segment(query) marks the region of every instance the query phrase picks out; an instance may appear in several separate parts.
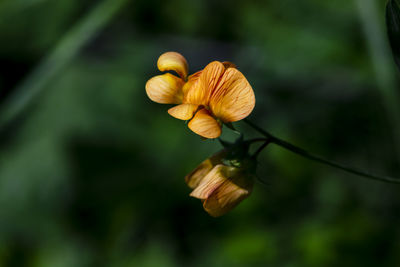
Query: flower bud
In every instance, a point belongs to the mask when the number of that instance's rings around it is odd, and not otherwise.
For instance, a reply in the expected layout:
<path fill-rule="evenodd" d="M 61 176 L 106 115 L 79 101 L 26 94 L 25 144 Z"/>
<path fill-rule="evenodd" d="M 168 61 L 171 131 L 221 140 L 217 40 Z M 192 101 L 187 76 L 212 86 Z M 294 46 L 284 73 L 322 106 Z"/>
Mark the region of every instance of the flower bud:
<path fill-rule="evenodd" d="M 223 215 L 240 203 L 244 199 L 249 196 L 253 188 L 254 180 L 255 161 L 247 155 L 237 158 L 232 158 L 232 155 L 236 155 L 237 150 L 227 148 L 217 153 L 201 163 L 195 170 L 185 177 L 186 182 L 190 188 L 194 189 L 189 195 L 202 200 L 205 211 L 215 218 Z"/>
<path fill-rule="evenodd" d="M 240 168 L 219 164 L 214 167 L 200 182 L 198 186 L 193 190 L 190 196 L 203 200 L 203 207 L 212 217 L 218 217 L 223 215 L 231 210 L 243 200 L 250 195 L 254 183 L 254 179 L 252 174 Z"/>

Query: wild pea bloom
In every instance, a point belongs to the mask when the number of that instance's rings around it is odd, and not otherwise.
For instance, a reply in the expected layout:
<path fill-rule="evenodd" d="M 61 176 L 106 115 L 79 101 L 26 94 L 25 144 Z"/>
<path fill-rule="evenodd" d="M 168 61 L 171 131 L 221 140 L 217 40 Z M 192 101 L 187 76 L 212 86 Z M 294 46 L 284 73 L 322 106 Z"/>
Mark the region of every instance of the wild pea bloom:
<path fill-rule="evenodd" d="M 169 109 L 168 113 L 175 118 L 189 121 L 188 126 L 192 131 L 201 136 L 207 138 L 218 138 L 221 134 L 221 127 L 223 123 L 228 123 L 238 121 L 247 117 L 253 111 L 255 104 L 255 97 L 252 88 L 245 77 L 232 63 L 215 61 L 211 62 L 202 70 L 188 77 L 188 65 L 186 59 L 178 53 L 174 52 L 167 52 L 159 57 L 157 65 L 160 71 L 175 71 L 180 77 L 168 73 L 151 78 L 146 84 L 146 92 L 150 99 L 157 103 L 170 104 L 180 104 Z"/>
<path fill-rule="evenodd" d="M 225 159 L 228 154 L 227 150 L 223 150 L 204 161 L 193 171 L 184 178 L 189 187 L 193 189 L 190 195 L 191 196 L 202 200 L 205 211 L 215 218 L 223 215 L 239 204 L 239 203 L 250 195 L 254 182 L 254 177 L 253 172 L 254 166 L 254 162 L 246 159 L 243 160 L 235 166 L 229 166 L 224 163 Z"/>

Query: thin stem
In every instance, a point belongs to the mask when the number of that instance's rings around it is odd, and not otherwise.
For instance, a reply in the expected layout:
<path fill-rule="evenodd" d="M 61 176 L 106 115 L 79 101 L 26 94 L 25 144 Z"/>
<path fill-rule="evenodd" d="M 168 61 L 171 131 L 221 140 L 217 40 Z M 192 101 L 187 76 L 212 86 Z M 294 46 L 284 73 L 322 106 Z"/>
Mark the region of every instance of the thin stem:
<path fill-rule="evenodd" d="M 269 138 L 264 139 L 265 141 L 257 150 L 253 155 L 252 157 L 254 158 L 258 158 L 257 157 L 262 150 L 270 143 L 271 143 L 271 139 Z"/>
<path fill-rule="evenodd" d="M 264 142 L 268 140 L 268 138 L 253 138 L 255 139 L 250 139 L 245 141 L 248 142 L 250 144 L 257 142 Z"/>
<path fill-rule="evenodd" d="M 400 184 L 400 179 L 387 176 L 382 176 L 374 174 L 355 168 L 333 161 L 324 158 L 318 155 L 309 152 L 301 148 L 287 142 L 277 137 L 276 137 L 247 119 L 243 120 L 254 129 L 269 139 L 271 143 L 273 143 L 290 151 L 301 156 L 320 163 L 336 168 L 343 170 L 350 173 L 371 179 L 386 182 L 392 183 L 396 183 Z"/>

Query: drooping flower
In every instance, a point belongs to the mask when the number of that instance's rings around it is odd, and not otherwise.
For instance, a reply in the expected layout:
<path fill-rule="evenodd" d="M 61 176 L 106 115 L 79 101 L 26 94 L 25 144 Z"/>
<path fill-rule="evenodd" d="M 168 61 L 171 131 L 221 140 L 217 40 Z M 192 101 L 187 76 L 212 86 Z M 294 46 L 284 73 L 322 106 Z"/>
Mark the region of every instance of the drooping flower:
<path fill-rule="evenodd" d="M 194 132 L 205 138 L 218 138 L 221 134 L 221 127 L 223 123 L 228 123 L 237 121 L 245 118 L 251 113 L 255 105 L 255 97 L 252 88 L 242 73 L 232 63 L 215 61 L 208 64 L 203 70 L 199 71 L 188 77 L 188 65 L 184 57 L 177 53 L 173 52 L 168 52 L 160 56 L 157 64 L 160 71 L 172 70 L 179 74 L 180 78 L 169 73 L 151 78 L 146 85 L 146 91 L 150 99 L 158 103 L 173 104 L 180 104 L 169 109 L 168 113 L 175 118 L 183 120 L 189 120 L 188 127 Z"/>
<path fill-rule="evenodd" d="M 243 159 L 239 162 L 235 161 L 235 166 L 226 165 L 226 161 L 230 153 L 226 148 L 201 163 L 195 170 L 184 178 L 189 187 L 194 190 L 189 195 L 202 200 L 205 211 L 215 218 L 223 215 L 232 209 L 251 194 L 254 181 L 254 170 L 255 166 L 253 161 L 248 158 Z"/>

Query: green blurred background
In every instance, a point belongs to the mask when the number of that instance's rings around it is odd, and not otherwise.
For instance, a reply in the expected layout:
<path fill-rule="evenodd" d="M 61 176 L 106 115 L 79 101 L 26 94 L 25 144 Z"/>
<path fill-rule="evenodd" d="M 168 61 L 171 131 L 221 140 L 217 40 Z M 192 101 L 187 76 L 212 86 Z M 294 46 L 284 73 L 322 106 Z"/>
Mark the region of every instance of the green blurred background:
<path fill-rule="evenodd" d="M 0 0 L 0 266 L 68 267 L 73 266 L 354 266 L 400 266 L 400 186 L 363 179 L 304 159 L 273 145 L 266 148 L 259 160 L 258 175 L 267 185 L 257 184 L 252 196 L 225 216 L 215 219 L 204 212 L 199 200 L 191 198 L 183 179 L 196 165 L 221 148 L 217 141 L 202 140 L 166 112 L 169 106 L 153 103 L 146 96 L 144 86 L 147 80 L 158 73 L 156 62 L 159 55 L 167 51 L 178 51 L 188 59 L 191 72 L 197 71 L 213 60 L 235 61 L 254 88 L 257 100 L 256 107 L 250 118 L 269 131 L 300 146 L 333 159 L 380 173 L 400 177 L 399 87 L 398 74 L 390 54 L 384 26 L 385 1 L 381 0 L 294 0 L 268 1 L 106 0 Z M 258 135 L 241 122 L 237 126 L 249 138 Z M 231 140 L 236 136 L 225 129 L 224 138 Z"/>

